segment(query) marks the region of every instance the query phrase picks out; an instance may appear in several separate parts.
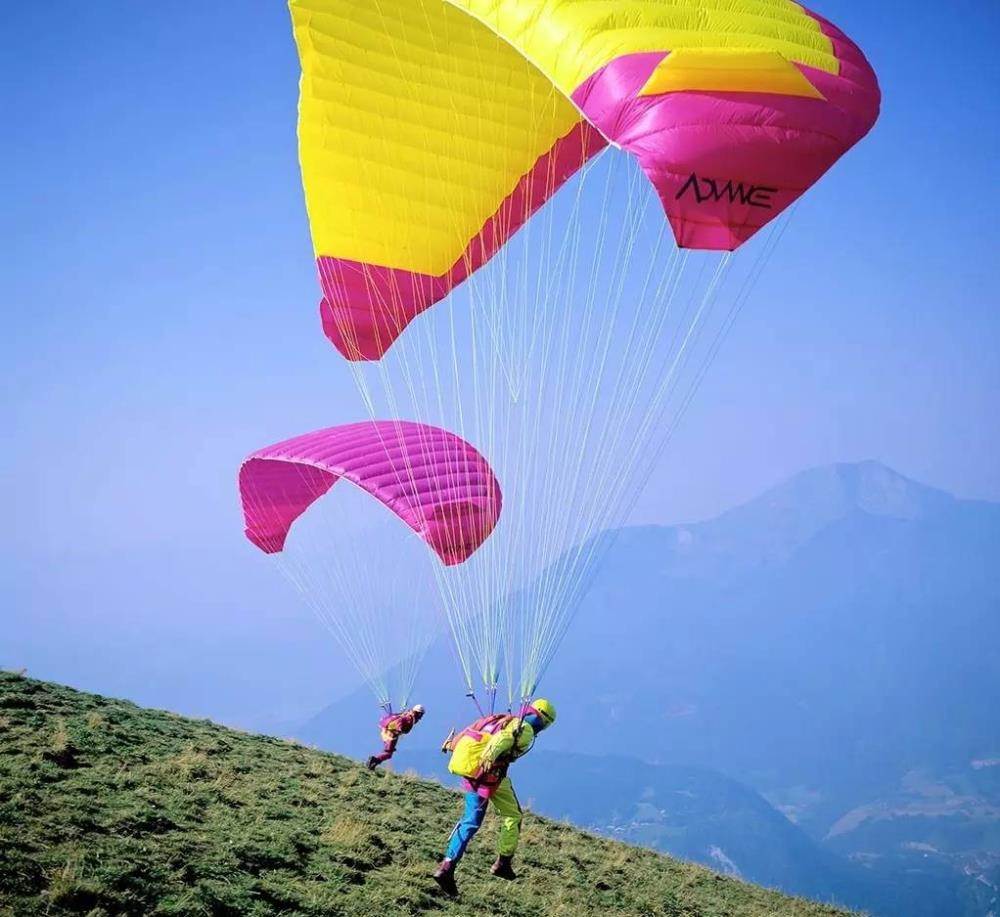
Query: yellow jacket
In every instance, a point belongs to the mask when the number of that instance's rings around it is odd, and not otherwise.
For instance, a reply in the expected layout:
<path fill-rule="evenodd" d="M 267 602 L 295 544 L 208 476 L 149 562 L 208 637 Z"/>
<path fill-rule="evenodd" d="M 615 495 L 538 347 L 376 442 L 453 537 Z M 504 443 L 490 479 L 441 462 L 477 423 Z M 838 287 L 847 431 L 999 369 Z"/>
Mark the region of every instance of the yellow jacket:
<path fill-rule="evenodd" d="M 535 733 L 533 727 L 525 721 L 515 717 L 489 738 L 482 751 L 480 762 L 481 770 L 489 770 L 496 762 L 505 760 L 509 763 L 524 755 L 533 745 L 535 738 Z"/>

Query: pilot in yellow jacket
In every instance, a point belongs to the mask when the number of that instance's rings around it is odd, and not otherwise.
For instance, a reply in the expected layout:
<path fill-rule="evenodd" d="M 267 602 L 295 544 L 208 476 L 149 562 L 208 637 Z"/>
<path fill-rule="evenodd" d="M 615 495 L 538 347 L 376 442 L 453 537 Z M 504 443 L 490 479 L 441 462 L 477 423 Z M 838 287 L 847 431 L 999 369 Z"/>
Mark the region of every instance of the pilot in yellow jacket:
<path fill-rule="evenodd" d="M 548 701 L 540 698 L 525 706 L 519 716 L 496 714 L 479 719 L 448 741 L 443 750 L 452 752 L 448 770 L 463 778 L 462 783 L 466 792 L 464 813 L 451 834 L 445 857 L 433 875 L 440 887 L 450 894 L 458 893 L 454 872 L 469 843 L 482 824 L 488 804 L 492 804 L 501 820 L 497 859 L 491 868 L 492 875 L 507 879 L 517 878 L 512 868 L 512 860 L 517 847 L 522 817 L 522 812 L 507 771 L 511 763 L 529 751 L 538 733 L 556 721 L 555 707 Z"/>

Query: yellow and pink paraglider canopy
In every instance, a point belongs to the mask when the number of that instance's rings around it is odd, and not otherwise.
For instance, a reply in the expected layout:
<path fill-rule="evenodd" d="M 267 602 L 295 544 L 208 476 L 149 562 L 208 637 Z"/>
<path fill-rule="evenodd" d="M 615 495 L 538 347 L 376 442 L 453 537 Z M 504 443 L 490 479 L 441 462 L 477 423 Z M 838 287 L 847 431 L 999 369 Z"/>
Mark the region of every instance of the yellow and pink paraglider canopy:
<path fill-rule="evenodd" d="M 323 296 L 321 311 L 325 332 L 345 357 L 355 360 L 379 359 L 411 320 L 489 260 L 576 171 L 609 143 L 632 153 L 656 189 L 679 247 L 733 251 L 786 209 L 872 128 L 879 112 L 880 94 L 874 73 L 860 50 L 836 27 L 792 0 L 661 0 L 325 0 L 290 0 L 302 68 L 299 127 L 300 161 Z"/>

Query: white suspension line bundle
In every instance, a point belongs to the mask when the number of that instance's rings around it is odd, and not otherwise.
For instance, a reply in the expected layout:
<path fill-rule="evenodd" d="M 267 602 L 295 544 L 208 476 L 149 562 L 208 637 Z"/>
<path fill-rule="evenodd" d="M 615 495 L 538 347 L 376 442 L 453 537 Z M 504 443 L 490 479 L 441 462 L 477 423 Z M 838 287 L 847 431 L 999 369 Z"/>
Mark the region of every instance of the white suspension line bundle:
<path fill-rule="evenodd" d="M 494 259 L 407 328 L 380 362 L 349 364 L 362 399 L 370 415 L 416 419 L 452 430 L 486 455 L 504 489 L 504 512 L 494 534 L 464 565 L 434 571 L 468 690 L 483 689 L 488 700 L 502 686 L 511 707 L 534 692 L 610 540 L 603 534 L 624 524 L 661 450 L 681 418 L 781 233 L 770 232 L 740 259 L 747 269 L 734 275 L 730 254 L 678 251 L 649 184 L 629 159 L 610 150 L 589 164 L 513 237 Z"/>
<path fill-rule="evenodd" d="M 415 680 L 428 648 L 440 632 L 440 597 L 426 556 L 430 550 L 404 523 L 366 494 L 350 484 L 341 484 L 317 500 L 291 527 L 282 550 L 270 555 L 272 562 L 334 638 L 384 710 L 400 710 L 409 705 Z M 273 489 L 268 491 L 248 490 L 243 496 L 251 508 L 265 516 L 289 501 L 289 493 Z M 303 466 L 291 465 L 300 481 L 305 481 Z"/>

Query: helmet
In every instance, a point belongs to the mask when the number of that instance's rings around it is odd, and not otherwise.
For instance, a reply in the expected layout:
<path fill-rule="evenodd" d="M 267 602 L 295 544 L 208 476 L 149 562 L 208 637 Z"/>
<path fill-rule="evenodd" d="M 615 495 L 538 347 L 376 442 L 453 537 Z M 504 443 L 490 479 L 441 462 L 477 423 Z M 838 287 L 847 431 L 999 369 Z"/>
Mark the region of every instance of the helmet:
<path fill-rule="evenodd" d="M 556 719 L 556 711 L 554 705 L 546 699 L 542 698 L 537 698 L 529 704 L 528 711 L 537 714 L 542 724 L 542 728 L 546 728 L 554 723 Z"/>
<path fill-rule="evenodd" d="M 422 704 L 415 704 L 411 711 L 419 717 L 423 716 L 425 712 L 425 709 Z"/>

